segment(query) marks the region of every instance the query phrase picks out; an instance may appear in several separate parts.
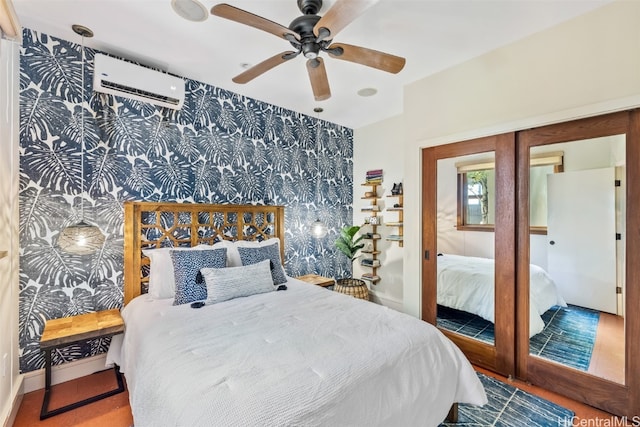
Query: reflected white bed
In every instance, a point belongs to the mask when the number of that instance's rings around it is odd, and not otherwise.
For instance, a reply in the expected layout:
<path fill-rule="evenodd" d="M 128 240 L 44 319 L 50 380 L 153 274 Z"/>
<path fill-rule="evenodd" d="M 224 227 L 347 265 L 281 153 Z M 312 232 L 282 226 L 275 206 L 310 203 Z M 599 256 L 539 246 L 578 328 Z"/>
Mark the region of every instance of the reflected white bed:
<path fill-rule="evenodd" d="M 437 257 L 437 304 L 475 314 L 490 322 L 494 322 L 495 316 L 495 264 L 493 259 L 445 254 Z M 554 305 L 566 306 L 566 302 L 560 294 L 554 282 L 544 269 L 531 263 L 530 268 L 530 337 L 540 332 L 545 328 L 541 315 Z"/>

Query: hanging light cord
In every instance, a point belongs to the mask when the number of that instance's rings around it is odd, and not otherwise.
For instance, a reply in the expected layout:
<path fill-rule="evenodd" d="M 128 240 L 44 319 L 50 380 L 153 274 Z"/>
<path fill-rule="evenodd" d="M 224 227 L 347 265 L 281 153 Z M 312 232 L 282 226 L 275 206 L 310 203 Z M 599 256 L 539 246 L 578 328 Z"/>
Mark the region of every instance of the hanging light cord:
<path fill-rule="evenodd" d="M 320 169 L 320 141 L 321 143 L 320 137 L 321 133 L 320 132 L 320 114 L 323 110 L 320 106 L 313 109 L 317 113 L 316 134 L 316 165 L 317 169 L 316 188 L 316 197 L 317 209 L 319 209 L 320 201 L 320 180 L 321 176 Z"/>
<path fill-rule="evenodd" d="M 84 205 L 83 201 L 84 197 L 84 152 L 85 148 L 84 143 L 84 114 L 85 82 L 85 75 L 84 71 L 85 63 L 84 34 L 83 33 L 81 47 L 82 51 L 81 58 L 82 58 L 81 71 L 82 75 L 81 76 L 81 120 L 81 191 L 80 195 L 81 199 L 81 216 L 80 220 L 83 221 L 84 219 Z"/>

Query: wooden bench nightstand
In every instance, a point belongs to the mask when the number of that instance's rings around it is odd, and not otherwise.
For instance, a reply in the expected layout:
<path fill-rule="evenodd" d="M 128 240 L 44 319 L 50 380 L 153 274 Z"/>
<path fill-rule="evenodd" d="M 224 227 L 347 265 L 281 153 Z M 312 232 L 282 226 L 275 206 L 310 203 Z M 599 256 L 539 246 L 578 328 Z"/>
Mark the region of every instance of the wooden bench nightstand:
<path fill-rule="evenodd" d="M 335 284 L 335 280 L 333 278 L 329 278 L 314 274 L 308 274 L 306 275 L 297 277 L 297 279 L 301 280 L 308 283 L 320 286 L 325 287 L 333 286 Z"/>
<path fill-rule="evenodd" d="M 51 417 L 122 392 L 125 390 L 124 382 L 117 366 L 113 367 L 119 388 L 49 411 L 48 407 L 51 389 L 51 351 L 56 348 L 64 347 L 80 341 L 109 337 L 124 332 L 124 323 L 118 309 L 113 309 L 51 320 L 47 320 L 40 342 L 40 347 L 45 353 L 45 390 L 40 417 L 41 420 Z"/>

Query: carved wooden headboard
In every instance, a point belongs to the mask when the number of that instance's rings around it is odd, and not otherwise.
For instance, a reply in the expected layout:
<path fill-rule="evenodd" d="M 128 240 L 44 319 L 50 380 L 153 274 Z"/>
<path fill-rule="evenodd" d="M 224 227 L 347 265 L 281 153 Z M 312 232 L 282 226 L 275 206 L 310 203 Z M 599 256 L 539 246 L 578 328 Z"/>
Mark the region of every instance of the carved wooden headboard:
<path fill-rule="evenodd" d="M 200 244 L 212 244 L 221 240 L 264 240 L 274 237 L 280 238 L 281 256 L 284 260 L 284 206 L 229 205 L 156 202 L 135 202 L 129 201 L 124 203 L 124 305 L 139 295 L 148 291 L 149 258 L 142 254 L 142 249 L 165 247 L 191 247 Z"/>

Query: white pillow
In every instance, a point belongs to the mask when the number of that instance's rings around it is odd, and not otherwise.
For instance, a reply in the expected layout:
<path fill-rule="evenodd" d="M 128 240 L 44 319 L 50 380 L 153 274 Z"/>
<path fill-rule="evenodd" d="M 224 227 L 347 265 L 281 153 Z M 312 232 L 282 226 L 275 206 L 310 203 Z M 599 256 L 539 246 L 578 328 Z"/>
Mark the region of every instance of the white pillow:
<path fill-rule="evenodd" d="M 216 249 L 221 248 L 227 248 L 226 267 L 237 266 L 241 266 L 239 254 L 237 250 L 233 241 L 225 240 L 217 242 L 212 247 Z"/>
<path fill-rule="evenodd" d="M 193 247 L 167 247 L 142 250 L 143 254 L 150 258 L 150 267 L 148 287 L 148 293 L 152 298 L 156 299 L 175 298 L 175 279 L 173 262 L 169 251 L 173 251 L 217 249 L 218 247 L 203 244 Z"/>
<path fill-rule="evenodd" d="M 250 265 L 238 267 L 216 268 L 204 268 L 200 270 L 205 280 L 207 288 L 207 304 L 213 304 L 240 297 L 244 297 L 256 294 L 270 292 L 275 290 L 270 270 L 270 260 L 265 260 L 258 263 Z"/>

